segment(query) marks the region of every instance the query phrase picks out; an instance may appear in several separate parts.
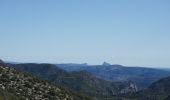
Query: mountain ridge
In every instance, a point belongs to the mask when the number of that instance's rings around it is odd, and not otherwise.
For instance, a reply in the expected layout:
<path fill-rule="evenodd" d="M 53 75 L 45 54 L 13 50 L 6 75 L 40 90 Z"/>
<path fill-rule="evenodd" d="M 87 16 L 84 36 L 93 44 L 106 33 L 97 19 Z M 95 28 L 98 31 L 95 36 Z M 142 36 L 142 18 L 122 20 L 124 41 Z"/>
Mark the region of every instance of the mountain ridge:
<path fill-rule="evenodd" d="M 138 90 L 136 84 L 130 81 L 122 82 L 115 82 L 107 81 L 97 77 L 90 73 L 86 71 L 76 71 L 70 72 L 64 71 L 64 70 L 59 68 L 54 65 L 50 64 L 12 64 L 12 65 L 15 69 L 30 73 L 39 77 L 46 80 L 50 80 L 49 81 L 62 86 L 73 89 L 73 90 L 78 92 L 81 93 L 86 94 L 93 97 L 98 97 L 102 98 L 106 96 L 110 96 L 111 97 L 118 94 L 123 94 L 128 92 L 131 93 L 135 92 Z"/>
<path fill-rule="evenodd" d="M 131 80 L 137 83 L 138 87 L 140 87 L 142 89 L 146 88 L 154 82 L 162 78 L 170 75 L 170 71 L 163 70 L 159 69 L 150 68 L 140 67 L 128 67 L 120 65 L 109 65 L 105 66 L 101 65 L 93 65 L 81 66 L 63 65 L 59 64 L 61 65 L 56 65 L 59 67 L 63 69 L 71 72 L 72 71 L 77 71 L 86 70 L 86 71 L 91 73 L 96 76 L 106 80 L 115 81 L 122 81 Z"/>

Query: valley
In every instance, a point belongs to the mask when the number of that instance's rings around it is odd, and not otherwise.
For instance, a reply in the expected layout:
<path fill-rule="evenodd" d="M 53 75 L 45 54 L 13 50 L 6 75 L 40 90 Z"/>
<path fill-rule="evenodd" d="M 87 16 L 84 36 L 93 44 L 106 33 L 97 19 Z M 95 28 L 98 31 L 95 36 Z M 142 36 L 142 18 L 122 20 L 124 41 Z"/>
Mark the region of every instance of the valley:
<path fill-rule="evenodd" d="M 107 64 L 92 66 L 85 64 L 81 65 L 77 64 L 52 64 L 44 63 L 40 64 L 32 63 L 21 63 L 14 64 L 10 63 L 6 63 L 5 65 L 13 69 L 13 68 L 19 71 L 20 72 L 26 73 L 32 75 L 41 80 L 43 80 L 51 83 L 56 86 L 63 87 L 67 90 L 72 91 L 76 94 L 83 95 L 84 95 L 85 99 L 86 97 L 93 100 L 147 100 L 163 100 L 169 97 L 169 92 L 170 92 L 167 87 L 169 87 L 169 85 L 168 81 L 170 81 L 169 78 L 164 78 L 170 76 L 170 72 L 165 70 L 149 68 L 141 67 L 128 67 L 120 65 L 113 65 Z M 164 84 L 167 83 L 166 85 Z"/>

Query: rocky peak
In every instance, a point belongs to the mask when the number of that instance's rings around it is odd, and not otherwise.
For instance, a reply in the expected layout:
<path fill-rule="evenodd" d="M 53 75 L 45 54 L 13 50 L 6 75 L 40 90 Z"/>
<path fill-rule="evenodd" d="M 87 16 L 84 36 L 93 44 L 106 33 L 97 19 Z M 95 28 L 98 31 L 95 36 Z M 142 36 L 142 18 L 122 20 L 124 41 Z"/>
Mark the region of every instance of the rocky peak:
<path fill-rule="evenodd" d="M 109 66 L 112 65 L 106 62 L 103 62 L 103 64 L 101 65 L 105 66 Z"/>

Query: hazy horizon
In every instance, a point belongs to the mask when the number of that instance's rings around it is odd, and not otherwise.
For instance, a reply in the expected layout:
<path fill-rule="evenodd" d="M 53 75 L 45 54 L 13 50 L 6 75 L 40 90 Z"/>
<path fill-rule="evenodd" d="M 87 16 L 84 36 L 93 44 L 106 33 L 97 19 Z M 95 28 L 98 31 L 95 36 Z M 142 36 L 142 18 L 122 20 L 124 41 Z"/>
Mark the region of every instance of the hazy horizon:
<path fill-rule="evenodd" d="M 93 66 L 98 65 L 103 65 L 103 63 L 107 63 L 111 65 L 120 65 L 126 67 L 139 67 L 152 68 L 165 69 L 169 69 L 170 67 L 168 66 L 147 66 L 143 65 L 145 66 L 135 65 L 122 64 L 118 63 L 112 63 L 104 61 L 99 63 L 95 63 L 81 62 L 60 62 L 56 61 L 58 62 L 52 61 L 47 61 L 33 60 L 35 61 L 31 60 L 33 61 L 29 60 L 23 60 L 21 61 L 17 60 L 13 60 L 15 61 L 0 59 L 7 63 L 21 64 L 22 63 L 30 63 L 41 64 L 45 63 L 52 64 L 86 64 L 91 66 L 95 65 Z"/>
<path fill-rule="evenodd" d="M 59 63 L 78 63 L 101 64 L 105 61 L 112 64 L 119 64 L 128 66 L 157 67 L 165 67 L 170 68 L 170 12 L 170 0 L 139 0 L 141 1 L 133 0 L 63 0 L 27 0 L 29 1 L 21 0 L 1 0 L 0 3 L 0 59 L 7 61 L 22 62 L 36 62 Z"/>

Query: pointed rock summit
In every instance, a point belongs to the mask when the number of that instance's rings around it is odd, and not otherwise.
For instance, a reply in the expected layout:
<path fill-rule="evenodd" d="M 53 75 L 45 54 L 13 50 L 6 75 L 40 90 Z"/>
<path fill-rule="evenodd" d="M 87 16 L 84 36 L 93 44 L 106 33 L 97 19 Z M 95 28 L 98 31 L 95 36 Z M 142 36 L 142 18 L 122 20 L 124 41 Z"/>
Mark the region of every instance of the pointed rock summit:
<path fill-rule="evenodd" d="M 112 65 L 106 62 L 103 62 L 103 64 L 101 65 L 105 66 L 109 66 Z"/>

